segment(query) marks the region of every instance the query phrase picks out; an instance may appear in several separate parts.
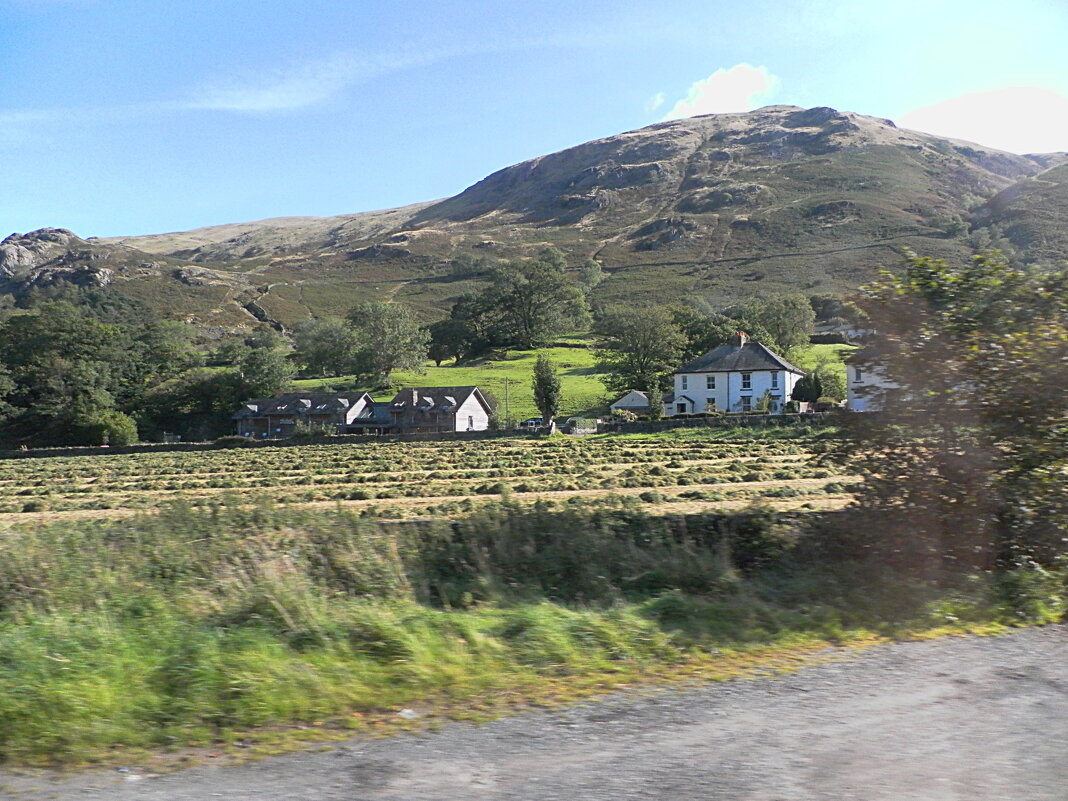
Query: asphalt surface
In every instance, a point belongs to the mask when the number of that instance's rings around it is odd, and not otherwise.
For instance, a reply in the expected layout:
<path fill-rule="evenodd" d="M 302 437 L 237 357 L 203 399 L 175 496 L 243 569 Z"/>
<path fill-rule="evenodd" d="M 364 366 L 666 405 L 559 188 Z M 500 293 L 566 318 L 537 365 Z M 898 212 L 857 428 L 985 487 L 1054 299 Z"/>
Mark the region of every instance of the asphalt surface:
<path fill-rule="evenodd" d="M 784 676 L 734 681 L 691 689 L 620 693 L 563 710 L 529 713 L 481 726 L 450 724 L 436 732 L 341 744 L 328 751 L 288 755 L 235 767 L 208 765 L 156 778 L 114 771 L 68 776 L 0 776 L 0 798 L 69 801 L 207 801 L 212 798 L 239 801 L 463 801 L 473 799 L 540 801 L 603 800 L 743 801 L 1068 801 L 1068 625 L 1057 625 L 991 638 L 957 638 L 887 645 Z"/>

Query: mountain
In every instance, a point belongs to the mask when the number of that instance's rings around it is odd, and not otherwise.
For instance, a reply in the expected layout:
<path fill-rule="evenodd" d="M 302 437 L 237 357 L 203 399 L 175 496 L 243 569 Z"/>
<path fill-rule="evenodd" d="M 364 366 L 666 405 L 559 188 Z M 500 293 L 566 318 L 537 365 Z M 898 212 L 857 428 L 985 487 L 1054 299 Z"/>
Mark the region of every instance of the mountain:
<path fill-rule="evenodd" d="M 412 305 L 428 319 L 444 315 L 456 296 L 477 286 L 477 276 L 458 275 L 451 262 L 461 254 L 507 257 L 529 255 L 548 244 L 562 249 L 576 266 L 591 256 L 601 262 L 609 277 L 595 292 L 606 303 L 650 303 L 699 296 L 718 307 L 753 294 L 786 291 L 825 293 L 854 290 L 906 247 L 926 255 L 962 258 L 984 242 L 1011 243 L 1023 258 L 1058 259 L 1068 256 L 1063 198 L 1068 194 L 1068 155 L 1018 156 L 977 145 L 897 128 L 891 121 L 831 109 L 772 106 L 747 113 L 711 115 L 667 122 L 587 143 L 499 170 L 452 198 L 390 210 L 325 218 L 290 217 L 150 236 L 82 240 L 56 228 L 7 238 L 0 247 L 0 291 L 17 292 L 44 280 L 107 281 L 117 290 L 217 333 L 261 319 L 283 327 L 310 315 L 339 314 L 360 298 L 392 299 Z"/>
<path fill-rule="evenodd" d="M 1021 180 L 1000 192 L 976 210 L 973 215 L 977 230 L 987 232 L 993 238 L 1002 238 L 1029 261 L 1051 263 L 1068 259 L 1068 154 L 1063 161 L 1033 177 Z"/>

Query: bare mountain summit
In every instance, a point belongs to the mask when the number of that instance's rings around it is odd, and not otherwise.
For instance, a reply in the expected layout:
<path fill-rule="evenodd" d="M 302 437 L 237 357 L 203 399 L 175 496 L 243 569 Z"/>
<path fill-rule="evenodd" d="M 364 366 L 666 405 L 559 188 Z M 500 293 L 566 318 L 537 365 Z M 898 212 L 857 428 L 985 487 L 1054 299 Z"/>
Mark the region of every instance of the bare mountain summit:
<path fill-rule="evenodd" d="M 1063 220 L 1063 207 L 1050 202 L 1043 173 L 1059 179 L 1060 155 L 1018 156 L 973 144 L 900 129 L 889 121 L 826 108 L 771 106 L 747 113 L 711 115 L 668 122 L 597 140 L 499 170 L 452 198 L 385 211 L 326 218 L 284 218 L 152 236 L 83 241 L 74 237 L 58 257 L 64 268 L 103 266 L 116 289 L 203 325 L 236 326 L 263 319 L 284 326 L 309 315 L 339 314 L 358 298 L 393 299 L 413 305 L 429 318 L 443 315 L 457 295 L 472 288 L 478 276 L 457 275 L 450 262 L 463 253 L 504 258 L 529 254 L 548 244 L 563 249 L 576 265 L 593 256 L 610 275 L 597 291 L 605 302 L 658 302 L 701 295 L 717 306 L 760 291 L 840 292 L 856 288 L 905 247 L 934 256 L 961 257 L 985 243 L 1016 244 L 1026 259 L 1033 245 L 1011 235 L 1031 213 L 1027 198 L 1040 197 L 1044 214 Z M 24 253 L 52 253 L 51 229 L 5 240 L 0 263 L 12 291 L 36 279 Z M 1046 237 L 1035 254 L 1045 259 L 1068 256 L 1068 240 Z"/>

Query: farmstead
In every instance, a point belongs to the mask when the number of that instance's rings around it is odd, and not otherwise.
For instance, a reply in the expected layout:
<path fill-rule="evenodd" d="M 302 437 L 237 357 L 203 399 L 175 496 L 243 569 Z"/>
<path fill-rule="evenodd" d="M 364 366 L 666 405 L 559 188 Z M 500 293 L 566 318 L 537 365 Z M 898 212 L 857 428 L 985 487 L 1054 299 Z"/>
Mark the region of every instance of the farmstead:
<path fill-rule="evenodd" d="M 487 430 L 493 409 L 492 404 L 476 386 L 455 387 L 420 387 L 400 390 L 390 402 L 375 402 L 368 393 L 289 393 L 274 398 L 252 399 L 233 415 L 238 435 L 260 438 L 288 438 L 302 427 L 339 434 L 366 433 L 380 434 L 431 433 Z"/>

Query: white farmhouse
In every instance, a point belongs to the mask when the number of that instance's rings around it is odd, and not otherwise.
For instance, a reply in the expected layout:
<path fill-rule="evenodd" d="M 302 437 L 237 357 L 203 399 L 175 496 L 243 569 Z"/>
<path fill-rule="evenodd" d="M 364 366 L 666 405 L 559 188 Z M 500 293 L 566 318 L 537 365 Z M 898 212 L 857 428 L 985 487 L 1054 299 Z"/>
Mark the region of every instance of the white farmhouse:
<path fill-rule="evenodd" d="M 737 333 L 728 344 L 722 345 L 682 366 L 674 374 L 674 392 L 670 400 L 669 415 L 685 414 L 710 411 L 745 412 L 754 410 L 766 392 L 770 398 L 769 413 L 782 413 L 796 383 L 805 373 L 762 344 L 749 341 L 744 333 Z"/>

